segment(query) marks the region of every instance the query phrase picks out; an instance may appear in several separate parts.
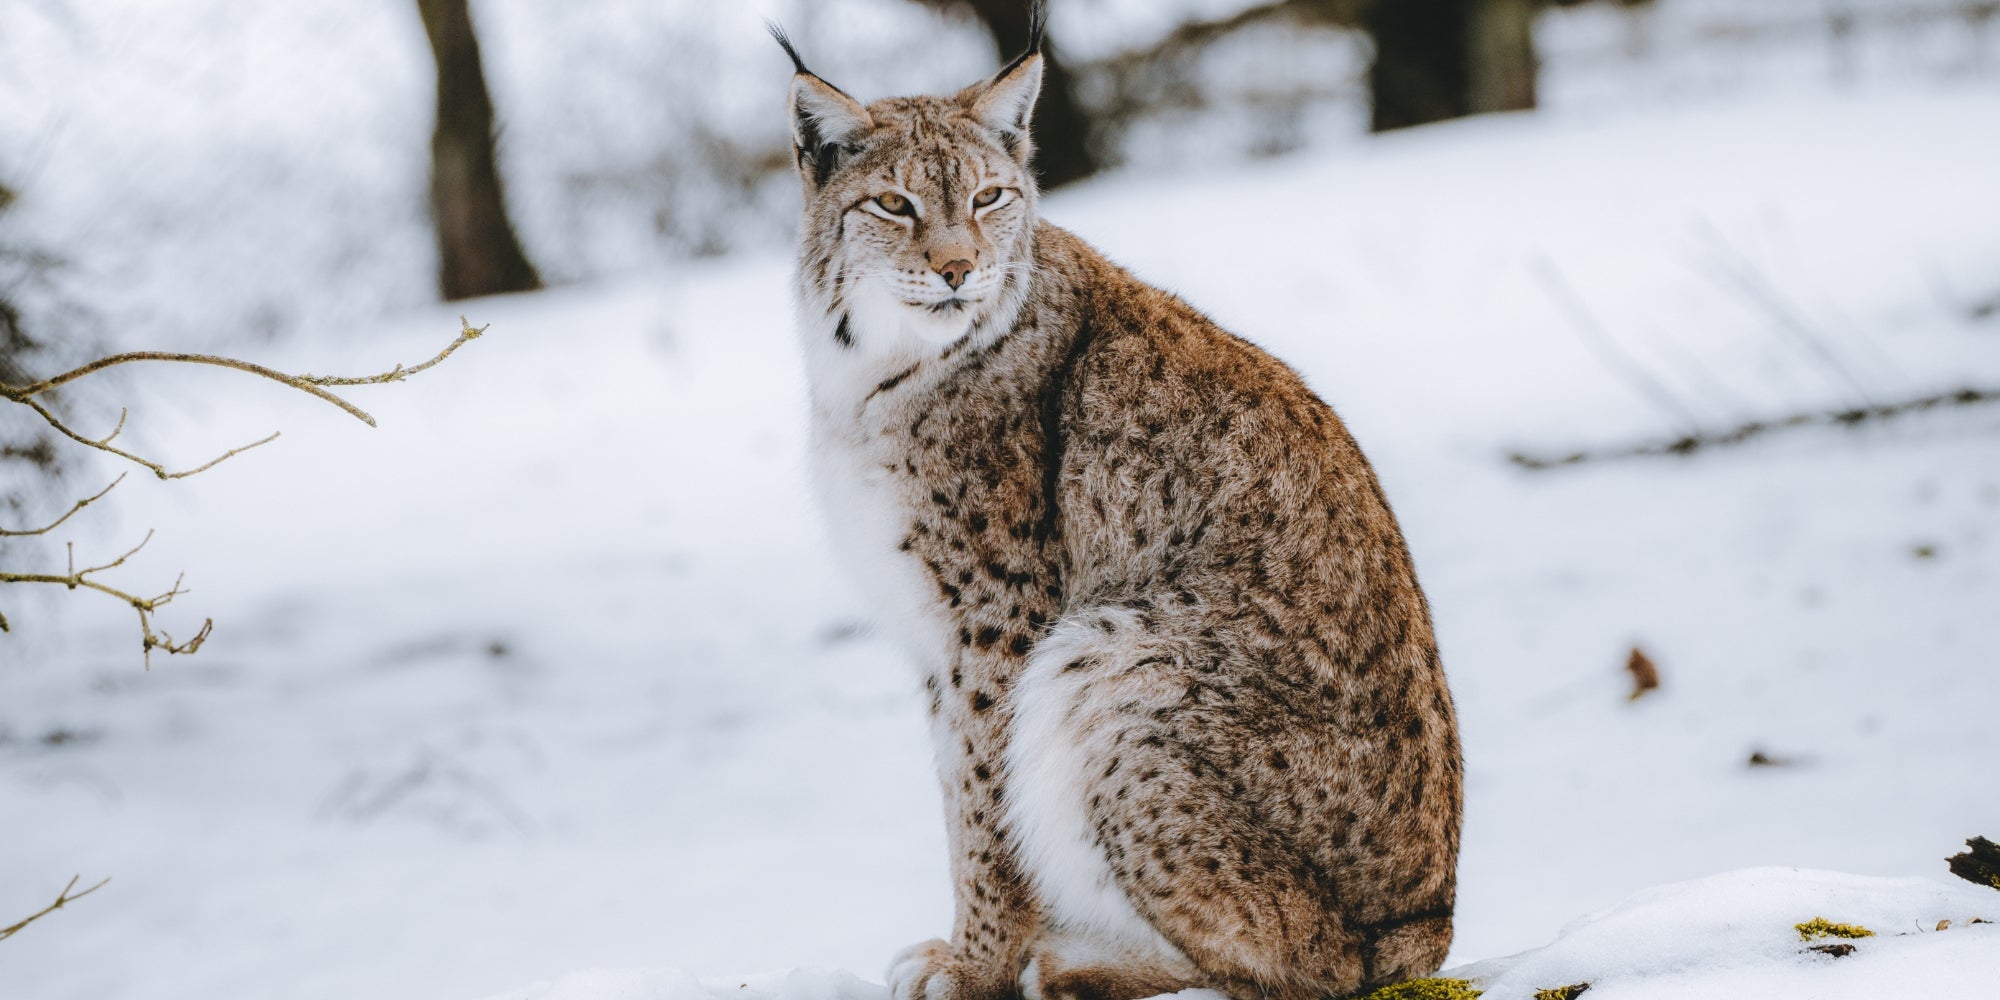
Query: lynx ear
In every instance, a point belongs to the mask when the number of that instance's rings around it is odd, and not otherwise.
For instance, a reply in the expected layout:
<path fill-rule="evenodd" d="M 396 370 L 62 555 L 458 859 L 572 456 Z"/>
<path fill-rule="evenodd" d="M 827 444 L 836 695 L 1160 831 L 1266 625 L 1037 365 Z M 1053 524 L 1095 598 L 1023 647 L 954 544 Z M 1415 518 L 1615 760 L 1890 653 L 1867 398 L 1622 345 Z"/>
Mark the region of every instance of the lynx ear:
<path fill-rule="evenodd" d="M 1042 51 L 1047 12 L 1045 0 L 1034 0 L 1030 8 L 1030 36 L 1027 48 L 989 82 L 970 89 L 962 95 L 974 117 L 995 133 L 1013 157 L 1025 167 L 1033 156 L 1030 123 L 1042 81 L 1044 61 Z"/>
<path fill-rule="evenodd" d="M 768 29 L 794 62 L 795 71 L 790 90 L 790 119 L 795 151 L 795 162 L 802 175 L 816 186 L 824 184 L 838 166 L 842 158 L 852 153 L 854 140 L 873 126 L 872 118 L 858 101 L 808 70 L 782 29 L 772 23 Z"/>
<path fill-rule="evenodd" d="M 1042 81 L 1043 57 L 1032 50 L 978 91 L 971 104 L 971 111 L 978 120 L 997 135 L 1008 150 L 1024 166 L 1032 156 L 1030 122 Z"/>

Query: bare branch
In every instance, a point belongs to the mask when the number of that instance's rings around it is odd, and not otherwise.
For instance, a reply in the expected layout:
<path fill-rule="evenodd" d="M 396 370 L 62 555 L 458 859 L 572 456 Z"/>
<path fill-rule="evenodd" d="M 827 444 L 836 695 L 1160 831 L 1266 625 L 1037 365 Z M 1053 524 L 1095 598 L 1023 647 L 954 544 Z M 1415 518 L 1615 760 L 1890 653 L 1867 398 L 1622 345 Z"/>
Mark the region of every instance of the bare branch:
<path fill-rule="evenodd" d="M 128 413 L 123 409 L 114 430 L 100 438 L 91 438 L 73 429 L 36 398 L 68 383 L 116 365 L 147 360 L 216 366 L 241 371 L 284 384 L 333 404 L 373 427 L 374 418 L 323 387 L 396 383 L 439 364 L 467 342 L 484 334 L 486 327 L 475 328 L 462 316 L 460 335 L 433 358 L 413 366 L 398 366 L 377 375 L 348 377 L 287 374 L 265 366 L 213 355 L 164 352 L 131 352 L 105 357 L 54 377 L 18 387 L 0 381 L 0 399 L 30 407 L 57 432 L 75 442 L 144 467 L 164 481 L 200 474 L 239 454 L 278 439 L 278 433 L 232 449 L 200 465 L 181 471 L 169 471 L 165 465 L 112 445 L 125 426 Z M 94 575 L 120 567 L 142 549 L 152 537 L 151 531 L 139 545 L 110 562 L 77 570 L 72 553 L 65 573 L 23 573 L 0 571 L 0 584 L 40 584 L 98 591 L 128 604 L 138 615 L 147 669 L 154 649 L 170 655 L 194 654 L 212 633 L 213 619 L 205 619 L 197 633 L 185 641 L 176 641 L 170 634 L 154 629 L 153 614 L 185 592 L 178 577 L 171 589 L 152 597 L 142 597 L 98 581 Z M 0 537 L 47 535 L 85 507 L 103 497 L 123 480 L 123 474 L 101 492 L 80 501 L 46 527 L 19 531 L 0 529 Z M 0 632 L 10 631 L 8 620 L 0 614 Z"/>
<path fill-rule="evenodd" d="M 273 442 L 280 436 L 280 432 L 275 432 L 262 439 L 231 449 L 219 456 L 199 466 L 183 471 L 161 475 L 163 479 L 176 479 L 191 476 L 208 470 L 230 458 L 257 447 Z"/>
<path fill-rule="evenodd" d="M 376 423 L 370 415 L 337 396 L 298 376 L 294 376 L 252 363 L 213 355 L 173 352 L 142 351 L 122 353 L 101 358 L 65 373 L 25 386 L 0 386 L 0 394 L 15 402 L 24 402 L 74 380 L 117 365 L 145 361 L 154 361 L 219 366 L 249 373 L 287 385 L 327 401 L 372 426 Z"/>
<path fill-rule="evenodd" d="M 1107 97 L 1094 102 L 1099 119 L 1113 125 L 1149 112 L 1163 109 L 1200 107 L 1205 103 L 1197 88 L 1190 86 L 1186 62 L 1209 46 L 1239 31 L 1273 23 L 1294 28 L 1324 28 L 1359 31 L 1366 0 L 1268 0 L 1214 21 L 1185 21 L 1154 44 L 1076 67 L 1078 76 L 1098 78 Z M 1319 96 L 1341 93 L 1347 87 L 1337 86 L 1330 90 L 1315 88 Z"/>
<path fill-rule="evenodd" d="M 142 361 L 160 361 L 217 366 L 242 371 L 284 384 L 332 403 L 372 427 L 377 423 L 371 415 L 322 387 L 385 384 L 400 381 L 435 366 L 467 342 L 482 335 L 488 327 L 474 328 L 461 316 L 461 334 L 435 357 L 411 367 L 400 365 L 378 375 L 349 377 L 288 374 L 257 364 L 212 355 L 169 352 L 128 352 L 103 358 L 51 378 L 20 387 L 0 383 L 0 397 L 29 407 L 61 434 L 82 445 L 111 454 L 145 467 L 164 480 L 181 478 L 201 473 L 236 455 L 275 440 L 278 434 L 232 449 L 202 465 L 179 472 L 169 472 L 164 465 L 111 445 L 126 423 L 127 411 L 122 409 L 116 428 L 103 438 L 91 439 L 71 428 L 35 398 L 74 380 L 116 365 Z"/>
<path fill-rule="evenodd" d="M 96 494 L 87 498 L 76 501 L 69 510 L 49 524 L 39 529 L 25 530 L 12 530 L 0 528 L 0 537 L 27 537 L 47 534 L 64 523 L 71 517 L 92 503 L 102 498 L 123 481 L 127 474 L 121 473 L 114 481 Z M 0 626 L 0 630 L 4 630 L 4 626 Z"/>
<path fill-rule="evenodd" d="M 120 567 L 148 544 L 154 535 L 150 530 L 140 543 L 111 561 L 79 570 L 75 568 L 73 551 L 67 573 L 19 573 L 0 571 L 0 583 L 53 585 L 72 590 L 83 588 L 106 594 L 125 603 L 137 612 L 142 635 L 142 652 L 148 670 L 152 650 L 159 649 L 170 655 L 184 655 L 196 652 L 212 632 L 213 619 L 206 619 L 196 635 L 184 642 L 177 642 L 167 632 L 154 630 L 152 615 L 177 597 L 188 592 L 181 587 L 181 578 L 166 592 L 150 598 L 137 596 L 93 579 L 92 575 Z"/>
<path fill-rule="evenodd" d="M 216 366 L 241 371 L 284 384 L 329 402 L 373 427 L 377 423 L 371 415 L 322 387 L 370 385 L 397 382 L 435 366 L 467 342 L 482 335 L 488 327 L 474 328 L 461 316 L 461 334 L 440 353 L 427 361 L 411 367 L 400 365 L 377 375 L 348 377 L 338 376 L 293 375 L 250 362 L 208 354 L 148 351 L 128 352 L 101 358 L 62 374 L 23 386 L 0 384 L 0 398 L 31 405 L 34 398 L 70 382 L 117 365 L 145 361 L 155 361 Z M 115 429 L 110 436 L 95 442 L 78 438 L 84 443 L 101 448 L 118 435 Z M 60 422 L 43 410 L 44 416 L 61 429 Z M 122 430 L 124 419 L 122 415 L 118 428 Z"/>
<path fill-rule="evenodd" d="M 482 335 L 488 327 L 474 328 L 461 316 L 461 334 L 437 355 L 422 363 L 408 367 L 399 364 L 387 372 L 366 376 L 319 376 L 307 374 L 293 375 L 250 362 L 208 354 L 148 351 L 128 352 L 101 358 L 67 372 L 24 386 L 0 385 L 0 395 L 15 402 L 24 402 L 73 381 L 117 365 L 145 361 L 153 361 L 218 366 L 241 371 L 284 384 L 329 402 L 373 427 L 377 423 L 372 416 L 322 387 L 372 385 L 399 382 L 438 364 L 467 342 Z"/>
<path fill-rule="evenodd" d="M 338 377 L 303 375 L 295 377 L 301 382 L 316 386 L 342 386 L 384 384 L 401 381 L 411 375 L 418 374 L 438 364 L 464 344 L 482 335 L 489 327 L 472 328 L 465 317 L 461 316 L 461 333 L 455 340 L 434 357 L 422 363 L 408 368 L 398 365 L 390 371 L 375 376 L 357 377 Z"/>
<path fill-rule="evenodd" d="M 4 928 L 0 928 L 0 941 L 4 941 L 34 922 L 65 906 L 69 903 L 87 896 L 109 883 L 107 878 L 81 892 L 71 893 L 81 876 L 74 876 L 54 902 L 36 913 L 18 922 Z"/>
<path fill-rule="evenodd" d="M 119 420 L 110 433 L 95 442 L 100 446 L 108 444 L 119 436 L 125 424 L 130 411 L 126 408 L 121 408 Z"/>
<path fill-rule="evenodd" d="M 90 439 L 70 428 L 37 400 L 22 398 L 21 403 L 32 409 L 61 434 L 83 445 L 115 455 L 151 470 L 157 478 L 164 480 L 183 478 L 205 471 L 231 457 L 274 440 L 281 435 L 276 432 L 255 442 L 235 448 L 197 467 L 179 472 L 169 472 L 164 465 L 108 444 L 117 431 L 103 439 Z M 120 428 L 124 424 L 121 416 Z"/>

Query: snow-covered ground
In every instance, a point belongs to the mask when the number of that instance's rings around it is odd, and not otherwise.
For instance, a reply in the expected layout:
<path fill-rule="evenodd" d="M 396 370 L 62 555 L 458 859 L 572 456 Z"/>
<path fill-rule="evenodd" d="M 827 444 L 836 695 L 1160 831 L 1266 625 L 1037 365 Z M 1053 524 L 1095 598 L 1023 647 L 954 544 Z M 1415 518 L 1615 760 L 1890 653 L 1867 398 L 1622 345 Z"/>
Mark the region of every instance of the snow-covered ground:
<path fill-rule="evenodd" d="M 1554 943 L 1527 952 L 1445 971 L 1439 975 L 1490 1000 L 1572 1000 L 1584 993 L 1611 1000 L 1735 1000 L 1742 997 L 1810 997 L 1816 1000 L 1881 1000 L 1885 998 L 1988 998 L 2000 979 L 2000 925 L 1978 914 L 2000 912 L 2000 895 L 1963 884 L 1947 885 L 1924 879 L 1888 879 L 1768 867 L 1741 871 L 1649 890 L 1564 928 Z M 666 970 L 610 969 L 578 972 L 489 999 L 508 1000 L 890 1000 L 889 990 L 848 973 L 812 970 L 704 981 L 686 973 Z M 1794 915 L 1806 911 L 1835 914 L 1839 933 L 1825 934 Z M 1222 1000 L 1213 990 L 1189 990 L 1177 995 L 1181 1000 Z"/>
<path fill-rule="evenodd" d="M 943 837 L 915 680 L 838 577 L 804 492 L 802 402 L 783 258 L 743 257 L 463 308 L 489 334 L 408 384 L 350 393 L 383 424 L 372 431 L 315 401 L 225 372 L 158 370 L 135 380 L 130 441 L 189 465 L 281 426 L 282 440 L 180 484 L 130 480 L 73 531 L 80 561 L 159 532 L 117 579 L 141 589 L 190 574 L 170 629 L 217 619 L 208 647 L 142 671 L 130 612 L 94 595 L 0 593 L 16 634 L 0 639 L 0 916 L 39 909 L 73 872 L 112 883 L 0 946 L 0 998 L 471 998 L 553 981 L 553 997 L 681 996 L 694 980 L 670 973 L 573 973 L 581 969 L 672 968 L 702 980 L 796 968 L 844 968 L 873 980 L 892 951 L 947 927 Z M 2000 89 L 1968 84 L 1607 117 L 1550 115 L 1469 121 L 1243 169 L 1159 181 L 1116 175 L 1047 200 L 1045 212 L 1294 364 L 1341 411 L 1381 471 L 1431 597 L 1463 721 L 1470 783 L 1454 965 L 1544 946 L 1569 922 L 1654 886 L 1760 865 L 1937 879 L 1965 836 L 1999 830 L 2000 407 L 1954 409 L 1851 429 L 1798 431 L 1683 460 L 1627 460 L 1530 473 L 1503 461 L 1509 449 L 1557 452 L 2000 380 L 2000 319 L 1973 315 L 2000 287 Z M 1755 872 L 1643 896 L 1526 957 L 1475 967 L 1498 983 L 1555 972 L 1602 977 L 1604 997 L 1662 995 L 1717 968 L 1756 967 L 1755 996 L 1933 961 L 1976 973 L 2000 947 L 1991 927 L 1896 939 L 1910 918 L 1963 920 L 1985 891 Z M 257 353 L 282 368 L 359 372 L 422 359 L 457 332 L 456 312 L 439 309 Z M 1879 938 L 1844 960 L 1799 952 L 1789 925 L 1815 917 L 1878 923 Z M 867 1000 L 858 979 L 757 980 L 753 995 Z M 1660 665 L 1663 688 L 1632 702 L 1622 664 L 1636 643 Z M 110 427 L 112 402 L 79 423 Z"/>
<path fill-rule="evenodd" d="M 1872 1000 L 1879 998 L 1947 998 L 1971 1000 L 1993 996 L 2000 983 L 2000 925 L 1989 915 L 2000 909 L 2000 894 L 1961 882 L 1948 885 L 1925 879 L 1888 879 L 1766 867 L 1734 872 L 1645 891 L 1569 926 L 1547 947 L 1444 972 L 1482 987 L 1486 1000 L 1530 1000 L 1540 991 L 1585 984 L 1593 1000 L 1732 1000 L 1743 997 Z M 1836 926 L 1831 935 L 1809 925 L 1815 920 Z"/>

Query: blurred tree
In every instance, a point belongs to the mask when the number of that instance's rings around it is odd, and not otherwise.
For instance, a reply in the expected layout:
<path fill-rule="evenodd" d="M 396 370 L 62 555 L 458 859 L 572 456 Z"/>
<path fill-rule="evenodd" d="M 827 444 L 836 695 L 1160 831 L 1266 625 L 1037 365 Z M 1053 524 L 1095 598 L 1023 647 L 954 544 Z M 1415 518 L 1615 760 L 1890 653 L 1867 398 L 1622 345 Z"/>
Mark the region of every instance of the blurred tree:
<path fill-rule="evenodd" d="M 33 256 L 0 243 L 0 384 L 27 382 L 25 366 L 29 358 L 44 350 L 45 345 L 30 334 L 19 308 L 9 297 L 12 290 L 33 276 L 37 262 Z M 0 510 L 16 510 L 31 497 L 30 486 L 50 480 L 58 470 L 57 456 L 49 430 L 26 421 L 0 420 L 0 469 L 23 463 L 36 469 L 39 474 L 23 477 L 7 476 L 8 485 L 0 491 Z M 4 215 L 15 198 L 14 191 L 0 183 L 0 215 Z"/>
<path fill-rule="evenodd" d="M 1052 39 L 1045 38 L 1043 48 L 1044 66 L 1042 88 L 1032 121 L 1037 179 L 1043 188 L 1057 187 L 1093 175 L 1102 166 L 1093 144 L 1094 121 L 1076 96 L 1075 79 L 1059 57 Z M 1028 46 L 1030 38 L 1030 4 L 1024 0 L 917 0 L 929 7 L 967 11 L 987 29 L 1002 63 L 1010 61 Z"/>
<path fill-rule="evenodd" d="M 1486 112 L 1530 109 L 1535 106 L 1536 58 L 1531 27 L 1541 0 L 1376 0 L 1362 8 L 1361 25 L 1373 42 L 1376 54 L 1367 74 L 1372 98 L 1371 129 L 1378 132 Z"/>
<path fill-rule="evenodd" d="M 1545 6 L 1576 6 L 1596 0 L 1360 0 L 1359 27 L 1369 34 L 1376 52 L 1368 74 L 1372 103 L 1371 130 L 1378 132 L 1481 113 L 1534 109 L 1537 102 L 1536 84 L 1539 65 L 1532 31 L 1537 12 Z M 1335 0 L 1286 0 L 1326 12 L 1331 20 L 1347 16 L 1354 3 Z M 1645 6 L 1654 0 L 1608 0 L 1621 7 Z"/>
<path fill-rule="evenodd" d="M 493 107 L 485 84 L 478 46 L 466 0 L 417 0 L 417 6 L 437 62 L 437 118 L 432 144 L 431 204 L 440 247 L 440 289 L 446 300 L 539 288 L 541 279 L 523 251 L 507 214 L 494 154 Z"/>

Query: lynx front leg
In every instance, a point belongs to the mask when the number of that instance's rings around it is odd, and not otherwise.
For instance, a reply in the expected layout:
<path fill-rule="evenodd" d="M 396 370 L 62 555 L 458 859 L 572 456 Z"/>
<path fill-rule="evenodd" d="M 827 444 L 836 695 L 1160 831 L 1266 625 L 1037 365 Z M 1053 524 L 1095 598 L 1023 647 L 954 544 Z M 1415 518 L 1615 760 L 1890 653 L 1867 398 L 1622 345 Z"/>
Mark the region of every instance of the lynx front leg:
<path fill-rule="evenodd" d="M 944 801 L 954 889 L 954 924 L 950 941 L 934 940 L 913 946 L 894 959 L 888 977 L 895 1000 L 1011 1000 L 1040 922 L 1040 914 L 1000 824 L 1006 792 L 1002 763 L 1010 705 L 1005 704 L 1004 672 L 984 669 L 970 657 L 963 657 L 943 673 L 928 678 L 933 738 Z"/>

